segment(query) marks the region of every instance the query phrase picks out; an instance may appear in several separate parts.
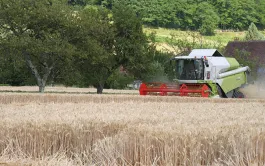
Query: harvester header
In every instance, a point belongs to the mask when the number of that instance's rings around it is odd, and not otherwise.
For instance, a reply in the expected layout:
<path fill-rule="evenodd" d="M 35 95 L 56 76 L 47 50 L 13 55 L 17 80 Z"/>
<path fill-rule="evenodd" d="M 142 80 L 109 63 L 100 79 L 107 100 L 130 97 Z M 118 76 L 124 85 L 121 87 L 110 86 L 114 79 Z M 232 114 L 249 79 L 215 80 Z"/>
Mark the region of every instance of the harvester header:
<path fill-rule="evenodd" d="M 234 98 L 243 98 L 245 95 L 238 90 L 247 83 L 247 75 L 250 70 L 248 66 L 242 67 L 235 58 L 225 57 L 219 52 L 215 49 L 195 49 L 187 56 L 178 56 L 170 60 L 174 61 L 175 67 L 176 78 L 174 79 L 174 83 L 142 83 L 139 90 L 141 95 L 160 95 L 164 96 L 169 95 L 180 96 L 203 97 L 211 97 Z"/>

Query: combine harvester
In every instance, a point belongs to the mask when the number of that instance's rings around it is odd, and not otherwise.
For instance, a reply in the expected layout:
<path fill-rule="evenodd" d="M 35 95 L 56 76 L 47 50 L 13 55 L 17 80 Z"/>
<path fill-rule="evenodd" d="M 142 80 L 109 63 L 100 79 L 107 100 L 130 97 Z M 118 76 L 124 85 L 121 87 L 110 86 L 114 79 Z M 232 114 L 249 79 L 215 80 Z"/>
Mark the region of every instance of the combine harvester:
<path fill-rule="evenodd" d="M 221 54 L 215 49 L 195 49 L 187 56 L 178 56 L 170 60 L 175 61 L 176 66 L 175 70 L 176 72 L 176 76 L 175 83 L 142 83 L 139 90 L 140 95 L 157 95 L 166 96 L 170 95 L 177 96 L 204 97 L 225 98 L 243 98 L 245 97 L 243 93 L 239 91 L 239 87 L 240 88 L 247 84 L 247 76 L 250 71 L 249 66 L 242 67 L 235 58 L 225 57 Z"/>

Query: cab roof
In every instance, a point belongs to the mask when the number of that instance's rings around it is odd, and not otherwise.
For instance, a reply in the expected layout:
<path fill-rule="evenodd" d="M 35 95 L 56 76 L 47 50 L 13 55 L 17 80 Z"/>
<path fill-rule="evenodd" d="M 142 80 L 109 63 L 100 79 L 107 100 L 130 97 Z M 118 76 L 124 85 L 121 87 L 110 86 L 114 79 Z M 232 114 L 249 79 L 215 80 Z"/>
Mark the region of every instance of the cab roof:
<path fill-rule="evenodd" d="M 187 56 L 178 56 L 174 58 L 177 59 L 185 59 L 196 58 L 194 57 L 198 58 L 201 58 L 205 56 L 208 57 L 223 57 L 223 56 L 220 52 L 219 53 L 217 49 L 193 49 L 191 53 Z"/>

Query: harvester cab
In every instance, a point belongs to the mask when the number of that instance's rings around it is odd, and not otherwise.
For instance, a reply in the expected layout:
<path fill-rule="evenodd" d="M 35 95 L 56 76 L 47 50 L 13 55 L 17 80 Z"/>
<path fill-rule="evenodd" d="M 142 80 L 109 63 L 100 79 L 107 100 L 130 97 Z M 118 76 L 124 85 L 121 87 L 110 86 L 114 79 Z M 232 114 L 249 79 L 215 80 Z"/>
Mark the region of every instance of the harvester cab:
<path fill-rule="evenodd" d="M 244 98 L 244 94 L 238 90 L 247 83 L 247 75 L 250 70 L 248 66 L 242 67 L 235 58 L 229 57 L 225 57 L 215 49 L 195 49 L 187 56 L 178 56 L 171 59 L 175 66 L 175 75 L 174 83 L 162 83 L 158 82 L 142 83 L 139 90 L 140 95 L 158 95 L 165 96 L 170 95 L 179 96 L 202 97 L 210 97 L 233 98 Z"/>

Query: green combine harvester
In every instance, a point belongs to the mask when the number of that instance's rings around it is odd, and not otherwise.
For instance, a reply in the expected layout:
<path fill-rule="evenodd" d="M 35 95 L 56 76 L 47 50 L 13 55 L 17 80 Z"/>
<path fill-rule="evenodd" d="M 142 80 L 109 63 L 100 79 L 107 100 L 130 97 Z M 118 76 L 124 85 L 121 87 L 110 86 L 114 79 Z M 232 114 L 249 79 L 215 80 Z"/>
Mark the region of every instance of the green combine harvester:
<path fill-rule="evenodd" d="M 171 60 L 175 62 L 176 68 L 175 67 L 176 75 L 175 83 L 161 83 L 154 82 L 146 83 L 142 83 L 139 90 L 140 95 L 157 95 L 166 96 L 170 95 L 179 96 L 204 97 L 225 98 L 243 98 L 245 97 L 243 93 L 239 91 L 240 88 L 247 84 L 247 76 L 251 69 L 247 66 L 244 67 L 240 65 L 236 59 L 231 57 L 225 57 L 215 49 L 195 49 L 187 56 L 177 56 Z"/>

